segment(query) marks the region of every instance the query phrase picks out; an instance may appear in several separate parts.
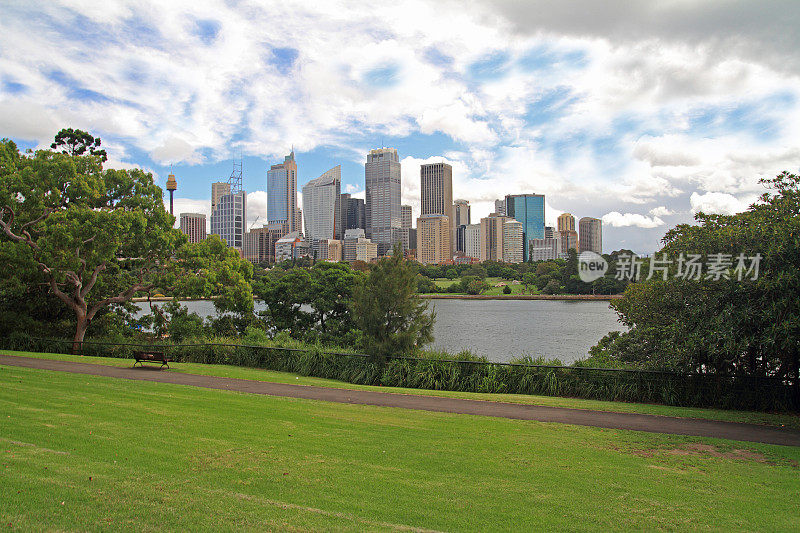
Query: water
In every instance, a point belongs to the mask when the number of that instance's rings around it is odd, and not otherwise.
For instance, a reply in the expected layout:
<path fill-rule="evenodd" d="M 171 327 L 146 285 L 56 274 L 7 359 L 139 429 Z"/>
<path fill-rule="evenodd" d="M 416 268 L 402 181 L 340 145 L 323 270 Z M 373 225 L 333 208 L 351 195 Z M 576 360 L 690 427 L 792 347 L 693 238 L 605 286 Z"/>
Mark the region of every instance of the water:
<path fill-rule="evenodd" d="M 493 361 L 504 362 L 527 355 L 535 357 L 559 358 L 565 365 L 587 356 L 589 348 L 597 343 L 603 336 L 611 331 L 621 331 L 626 328 L 618 322 L 616 313 L 609 308 L 608 302 L 599 301 L 517 300 L 474 300 L 438 299 L 431 301 L 431 306 L 435 311 L 434 342 L 430 347 L 455 354 L 466 349 Z M 209 301 L 190 301 L 182 303 L 191 311 L 203 317 L 215 314 L 213 303 Z M 256 302 L 256 310 L 263 310 L 265 306 Z M 139 303 L 140 307 L 148 305 Z"/>

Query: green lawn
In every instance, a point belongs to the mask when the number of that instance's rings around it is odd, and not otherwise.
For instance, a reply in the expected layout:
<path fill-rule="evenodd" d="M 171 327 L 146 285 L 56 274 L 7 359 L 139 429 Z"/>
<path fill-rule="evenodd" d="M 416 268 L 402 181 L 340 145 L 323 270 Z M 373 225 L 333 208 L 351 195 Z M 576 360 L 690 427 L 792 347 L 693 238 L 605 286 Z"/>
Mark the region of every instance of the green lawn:
<path fill-rule="evenodd" d="M 524 291 L 524 286 L 521 284 L 513 286 L 512 281 L 497 277 L 487 277 L 485 280 L 489 288 L 481 294 L 486 295 L 503 295 L 503 287 L 494 287 L 495 284 L 502 281 L 509 285 L 512 290 L 512 295 L 523 294 L 529 294 Z M 437 278 L 432 281 L 441 289 L 446 289 L 455 283 L 459 282 L 461 279 L 450 280 L 446 278 Z"/>
<path fill-rule="evenodd" d="M 171 371 L 202 375 L 208 375 L 270 382 L 388 392 L 407 394 L 418 394 L 548 406 L 604 411 L 637 413 L 679 417 L 700 418 L 800 428 L 800 416 L 796 414 L 782 414 L 668 406 L 655 404 L 627 403 L 532 395 L 479 393 L 368 386 L 327 379 L 303 376 L 290 373 L 223 365 L 210 365 L 195 363 L 173 363 Z M 4 350 L 0 353 L 22 356 L 124 367 L 132 367 L 132 360 L 44 353 L 19 352 Z"/>
<path fill-rule="evenodd" d="M 301 400 L 0 366 L 0 515 L 3 527 L 24 530 L 119 530 L 390 530 L 416 528 L 455 531 L 618 530 L 689 529 L 791 531 L 800 528 L 799 448 L 749 444 L 542 423 Z"/>

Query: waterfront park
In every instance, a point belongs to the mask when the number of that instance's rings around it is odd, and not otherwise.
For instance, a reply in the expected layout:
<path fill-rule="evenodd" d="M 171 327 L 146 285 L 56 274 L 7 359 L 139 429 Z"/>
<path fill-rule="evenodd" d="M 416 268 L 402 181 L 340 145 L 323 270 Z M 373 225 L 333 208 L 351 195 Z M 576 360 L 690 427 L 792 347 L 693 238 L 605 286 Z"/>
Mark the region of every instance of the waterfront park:
<path fill-rule="evenodd" d="M 587 358 L 568 365 L 529 357 L 500 364 L 472 354 L 426 351 L 435 317 L 419 294 L 420 269 L 397 251 L 360 271 L 341 264 L 290 265 L 259 271 L 216 238 L 190 245 L 174 226 L 151 175 L 143 172 L 103 170 L 99 156 L 45 150 L 23 155 L 7 140 L 2 153 L 3 348 L 0 357 L 1 524 L 14 530 L 132 529 L 371 530 L 796 529 L 800 432 L 797 414 L 797 349 L 769 325 L 772 311 L 796 313 L 797 265 L 777 260 L 796 251 L 796 218 L 777 219 L 758 280 L 654 281 L 630 284 L 612 305 L 630 328 L 598 340 Z M 697 225 L 673 229 L 664 248 L 712 249 L 724 233 L 728 247 L 758 247 L 765 221 L 798 206 L 798 177 L 784 174 L 764 183 L 772 189 L 746 213 L 725 218 L 698 218 Z M 721 323 L 700 320 L 711 305 L 751 328 L 720 333 Z M 207 319 L 186 311 L 178 297 L 210 298 L 219 313 Z M 137 319 L 131 299 L 156 292 L 173 297 Z M 747 348 L 740 360 L 731 360 L 729 345 L 708 344 L 723 333 Z M 705 307 L 676 310 L 675 302 L 703 298 Z M 267 312 L 254 313 L 253 299 L 266 301 Z M 753 307 L 731 306 L 747 294 Z"/>

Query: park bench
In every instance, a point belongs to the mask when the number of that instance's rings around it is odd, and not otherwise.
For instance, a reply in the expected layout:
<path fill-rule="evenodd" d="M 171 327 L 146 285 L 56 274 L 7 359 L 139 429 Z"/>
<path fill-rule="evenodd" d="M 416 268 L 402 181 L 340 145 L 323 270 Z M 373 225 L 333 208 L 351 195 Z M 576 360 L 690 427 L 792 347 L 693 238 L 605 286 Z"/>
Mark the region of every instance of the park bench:
<path fill-rule="evenodd" d="M 169 368 L 168 362 L 173 360 L 163 352 L 157 351 L 135 351 L 134 356 L 135 360 L 134 367 L 138 362 L 142 367 L 144 362 L 160 363 L 162 368 L 165 366 Z"/>

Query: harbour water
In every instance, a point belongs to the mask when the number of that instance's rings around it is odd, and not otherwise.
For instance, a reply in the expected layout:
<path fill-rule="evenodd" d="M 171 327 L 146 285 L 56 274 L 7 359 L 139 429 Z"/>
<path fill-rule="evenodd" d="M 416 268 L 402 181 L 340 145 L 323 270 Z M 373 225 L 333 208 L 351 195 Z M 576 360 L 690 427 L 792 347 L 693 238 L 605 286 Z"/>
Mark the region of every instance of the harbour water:
<path fill-rule="evenodd" d="M 589 348 L 611 331 L 621 331 L 626 328 L 617 320 L 617 316 L 606 301 L 516 300 L 471 300 L 442 299 L 430 301 L 430 307 L 436 314 L 433 343 L 430 348 L 445 350 L 454 354 L 466 349 L 494 361 L 502 362 L 528 355 L 534 357 L 559 358 L 565 365 L 587 356 Z M 183 303 L 191 311 L 204 317 L 216 313 L 211 301 L 188 301 Z M 257 311 L 265 308 L 256 302 Z"/>

